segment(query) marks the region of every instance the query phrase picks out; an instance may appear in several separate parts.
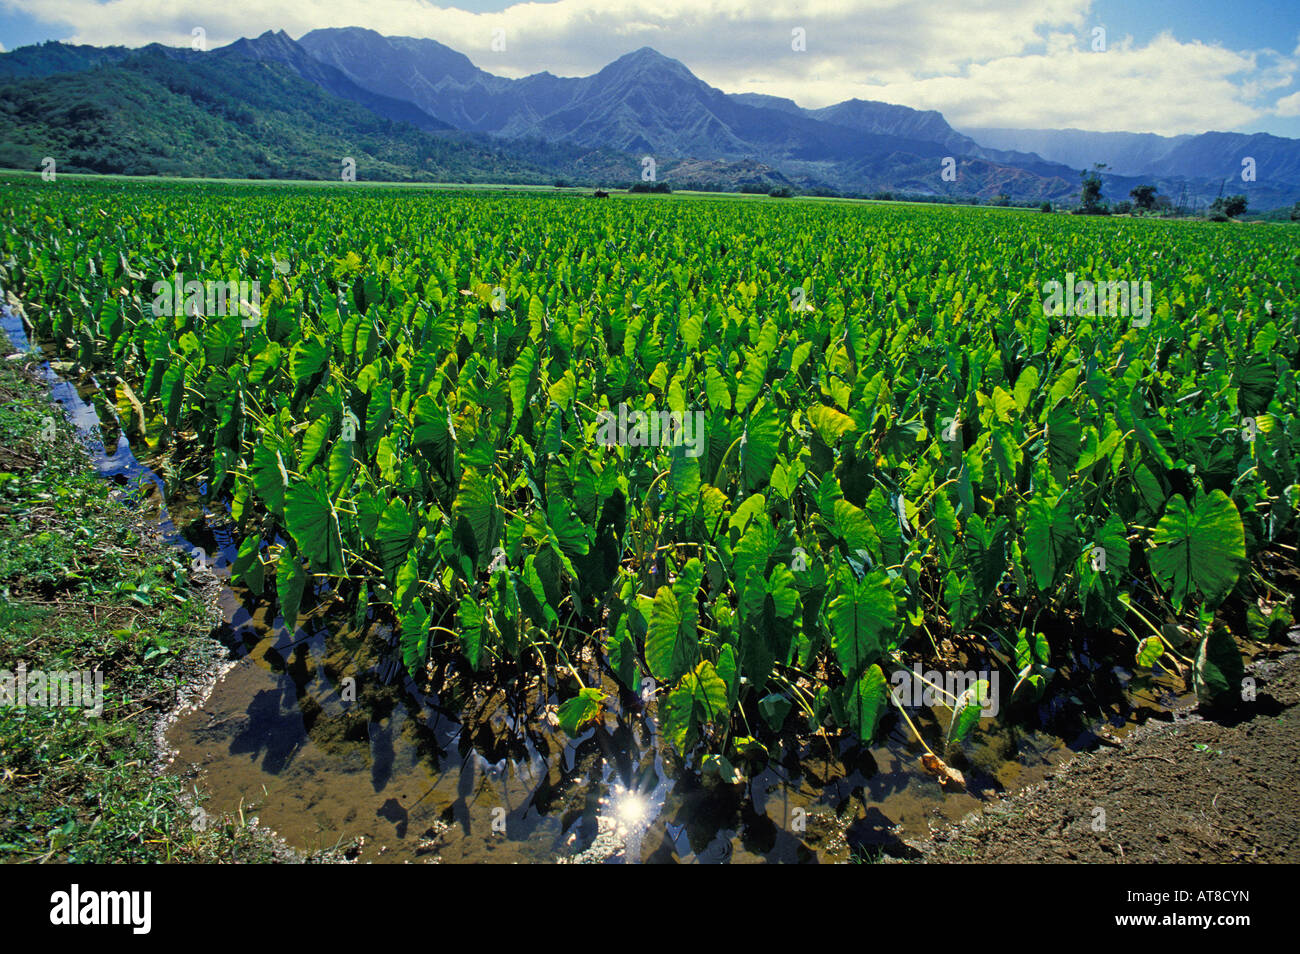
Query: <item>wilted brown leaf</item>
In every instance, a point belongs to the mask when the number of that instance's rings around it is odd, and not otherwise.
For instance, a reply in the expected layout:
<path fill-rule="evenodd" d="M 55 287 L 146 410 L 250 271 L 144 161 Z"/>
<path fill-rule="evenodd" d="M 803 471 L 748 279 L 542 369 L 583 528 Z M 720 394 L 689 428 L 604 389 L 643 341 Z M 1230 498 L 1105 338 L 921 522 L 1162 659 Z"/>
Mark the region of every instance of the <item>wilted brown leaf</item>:
<path fill-rule="evenodd" d="M 950 767 L 936 756 L 926 753 L 920 759 L 922 768 L 937 779 L 941 785 L 950 785 L 965 786 L 964 776 L 961 772 Z"/>

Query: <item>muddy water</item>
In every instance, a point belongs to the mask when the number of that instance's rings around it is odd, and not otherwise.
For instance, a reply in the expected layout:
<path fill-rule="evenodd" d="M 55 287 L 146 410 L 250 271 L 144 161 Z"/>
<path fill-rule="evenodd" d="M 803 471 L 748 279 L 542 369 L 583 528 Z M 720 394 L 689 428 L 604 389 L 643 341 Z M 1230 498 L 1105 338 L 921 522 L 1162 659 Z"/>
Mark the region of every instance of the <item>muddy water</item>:
<path fill-rule="evenodd" d="M 361 860 L 405 862 L 832 862 L 850 859 L 853 849 L 907 855 L 904 839 L 927 835 L 930 825 L 957 820 L 995 793 L 1039 782 L 1078 750 L 1096 745 L 1098 730 L 1116 735 L 1184 700 L 1182 681 L 1168 674 L 1140 675 L 1083 664 L 1059 675 L 1051 701 L 1013 722 L 987 719 L 951 762 L 965 773 L 965 788 L 942 787 L 918 768 L 923 749 L 899 719 L 881 743 L 868 747 L 787 733 L 744 785 L 724 786 L 682 766 L 659 739 L 654 706 L 643 707 L 606 682 L 611 703 L 603 725 L 572 741 L 552 725 L 553 685 L 534 685 L 519 697 L 465 695 L 455 678 L 434 679 L 438 692 L 423 696 L 395 662 L 391 629 L 371 620 L 346 618 L 327 590 L 309 596 L 305 615 L 291 634 L 267 606 L 228 585 L 222 593 L 223 637 L 233 663 L 202 706 L 183 715 L 168 732 L 175 771 L 192 776 L 209 812 L 256 817 L 299 849 L 340 848 Z M 161 534 L 227 581 L 235 552 L 225 509 L 137 458 L 92 377 L 66 381 L 47 363 L 43 367 L 53 393 L 82 433 L 100 474 L 138 489 L 128 497 L 148 509 Z M 25 343 L 21 321 L 5 310 L 0 322 L 11 341 Z M 943 735 L 924 709 L 911 715 L 929 740 Z"/>
<path fill-rule="evenodd" d="M 743 787 L 711 784 L 674 765 L 657 738 L 654 713 L 613 705 L 604 725 L 573 741 L 547 725 L 540 697 L 525 705 L 498 695 L 450 710 L 399 681 L 386 685 L 383 655 L 369 656 L 368 646 L 385 641 L 350 628 L 308 623 L 294 641 L 232 598 L 226 608 L 240 660 L 200 709 L 182 718 L 169 733 L 180 764 L 197 767 L 212 809 L 256 814 L 295 845 L 311 848 L 352 847 L 363 860 L 471 862 L 488 861 L 841 861 L 850 856 L 850 845 L 898 853 L 903 838 L 927 834 L 931 823 L 956 820 L 995 792 L 1037 782 L 1076 749 L 1096 741 L 1086 728 L 1069 740 L 1049 732 L 1006 728 L 988 719 L 968 751 L 966 791 L 945 790 L 916 767 L 923 750 L 899 724 L 882 744 L 868 748 L 788 739 Z M 1133 693 L 1138 705 L 1116 705 L 1106 719 L 1121 730 L 1145 706 L 1161 712 L 1177 684 L 1154 679 Z M 342 699 L 342 672 L 357 672 L 357 701 Z M 931 739 L 941 734 L 935 725 L 921 725 Z M 612 700 L 620 698 L 616 685 L 604 685 Z"/>

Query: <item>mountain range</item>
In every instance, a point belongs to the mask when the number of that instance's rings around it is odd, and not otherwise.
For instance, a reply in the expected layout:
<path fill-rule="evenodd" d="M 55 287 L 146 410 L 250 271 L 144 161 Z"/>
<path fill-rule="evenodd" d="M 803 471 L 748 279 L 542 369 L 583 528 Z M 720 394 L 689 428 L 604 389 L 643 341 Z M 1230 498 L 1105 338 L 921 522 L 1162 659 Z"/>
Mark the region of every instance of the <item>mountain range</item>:
<path fill-rule="evenodd" d="M 1238 191 L 1243 157 L 1254 158 L 1256 180 L 1291 184 L 1300 181 L 1300 152 L 1297 141 L 1262 133 L 1250 134 L 1216 132 L 1168 137 L 1148 133 L 1092 132 L 1075 129 L 1023 130 L 985 128 L 968 130 L 968 135 L 993 148 L 1033 152 L 1052 162 L 1058 162 L 1082 168 L 1094 163 L 1100 155 L 1116 174 L 1132 176 L 1177 177 L 1212 180 L 1228 176 L 1233 191 Z"/>
<path fill-rule="evenodd" d="M 1105 162 L 1105 195 L 1122 199 L 1132 187 L 1149 181 L 1165 195 L 1203 204 L 1220 192 L 1245 193 L 1254 208 L 1272 208 L 1300 200 L 1300 141 L 1267 135 L 1212 132 L 1178 137 L 1071 130 L 955 129 L 936 111 L 855 99 L 812 110 L 778 96 L 722 92 L 699 79 L 683 64 L 646 47 L 626 54 L 591 76 L 571 78 L 544 72 L 514 80 L 489 73 L 455 50 L 431 39 L 387 37 L 366 28 L 312 30 L 296 41 L 282 31 L 239 40 L 208 53 L 153 45 L 138 49 L 46 43 L 0 54 L 0 164 L 35 169 L 45 155 L 59 156 L 61 170 L 216 176 L 336 179 L 342 155 L 357 158 L 358 178 L 436 181 L 568 182 L 613 185 L 641 179 L 643 156 L 654 158 L 657 178 L 674 185 L 730 189 L 784 187 L 819 192 L 1063 201 L 1078 195 L 1080 170 Z M 1242 158 L 1254 160 L 1256 181 L 1241 181 Z M 939 172 L 946 157 L 955 161 L 956 181 L 945 181 Z"/>

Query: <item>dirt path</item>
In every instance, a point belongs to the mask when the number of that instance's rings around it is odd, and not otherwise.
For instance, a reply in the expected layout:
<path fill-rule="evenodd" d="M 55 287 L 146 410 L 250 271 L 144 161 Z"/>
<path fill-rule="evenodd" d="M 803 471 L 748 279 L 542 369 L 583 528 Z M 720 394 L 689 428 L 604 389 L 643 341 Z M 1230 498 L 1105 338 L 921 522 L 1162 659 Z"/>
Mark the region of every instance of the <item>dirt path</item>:
<path fill-rule="evenodd" d="M 927 862 L 1031 863 L 1035 862 L 1164 863 L 1300 862 L 1300 706 L 1300 652 L 1253 665 L 1250 671 L 1257 681 L 1257 700 L 1235 715 L 1212 722 L 1189 710 L 1170 723 L 1147 723 L 1115 748 L 1106 748 L 1080 756 L 1047 782 L 1001 799 L 916 847 Z"/>

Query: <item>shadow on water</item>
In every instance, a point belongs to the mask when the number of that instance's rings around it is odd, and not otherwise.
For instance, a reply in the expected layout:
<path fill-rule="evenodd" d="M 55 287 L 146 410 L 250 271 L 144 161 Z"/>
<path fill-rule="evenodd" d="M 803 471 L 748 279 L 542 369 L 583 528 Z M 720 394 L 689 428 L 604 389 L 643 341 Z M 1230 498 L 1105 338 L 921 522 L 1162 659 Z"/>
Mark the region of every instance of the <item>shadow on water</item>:
<path fill-rule="evenodd" d="M 787 731 L 741 785 L 725 785 L 683 768 L 659 738 L 654 705 L 643 707 L 607 678 L 603 687 L 611 701 L 606 722 L 571 740 L 546 718 L 557 702 L 553 684 L 534 685 L 517 698 L 498 690 L 466 697 L 453 674 L 439 673 L 429 696 L 420 692 L 395 660 L 392 628 L 371 619 L 349 619 L 327 587 L 305 595 L 300 624 L 290 633 L 272 607 L 227 584 L 221 592 L 222 637 L 234 663 L 201 707 L 182 716 L 168 732 L 177 771 L 195 774 L 213 812 L 245 812 L 302 849 L 341 847 L 362 860 L 473 862 L 549 861 L 750 862 L 836 862 L 860 852 L 909 856 L 906 840 L 927 835 L 931 825 L 959 819 L 993 794 L 1040 781 L 1076 751 L 1097 745 L 1100 725 L 1123 731 L 1150 717 L 1165 718 L 1186 688 L 1170 674 L 1142 675 L 1090 664 L 1081 652 L 1049 700 L 1016 721 L 985 719 L 973 740 L 945 756 L 966 774 L 964 789 L 943 788 L 917 767 L 923 749 L 896 715 L 886 716 L 880 743 L 868 747 Z M 40 370 L 82 437 L 101 476 L 133 491 L 122 496 L 145 508 L 159 534 L 227 582 L 236 551 L 226 509 L 199 496 L 197 487 L 167 482 L 165 461 L 146 465 L 135 454 L 93 376 L 65 379 L 48 360 Z M 11 309 L 0 309 L 0 328 L 27 350 L 23 323 Z M 929 740 L 944 734 L 927 708 L 909 714 Z"/>

